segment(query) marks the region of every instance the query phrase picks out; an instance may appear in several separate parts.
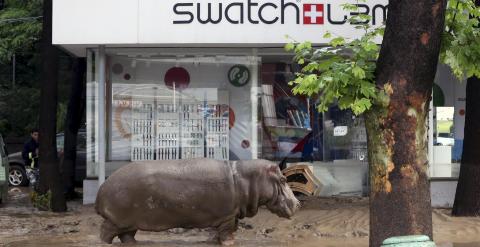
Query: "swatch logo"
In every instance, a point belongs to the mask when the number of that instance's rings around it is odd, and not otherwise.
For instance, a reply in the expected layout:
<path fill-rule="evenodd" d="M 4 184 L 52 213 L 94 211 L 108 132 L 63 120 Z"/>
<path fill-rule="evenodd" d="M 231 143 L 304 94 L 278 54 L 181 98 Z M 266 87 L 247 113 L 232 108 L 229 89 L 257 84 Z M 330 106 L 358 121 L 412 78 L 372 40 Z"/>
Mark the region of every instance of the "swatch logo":
<path fill-rule="evenodd" d="M 303 12 L 304 24 L 315 24 L 319 25 L 320 24 L 324 24 L 324 5 L 322 4 L 304 4 L 303 7 Z"/>

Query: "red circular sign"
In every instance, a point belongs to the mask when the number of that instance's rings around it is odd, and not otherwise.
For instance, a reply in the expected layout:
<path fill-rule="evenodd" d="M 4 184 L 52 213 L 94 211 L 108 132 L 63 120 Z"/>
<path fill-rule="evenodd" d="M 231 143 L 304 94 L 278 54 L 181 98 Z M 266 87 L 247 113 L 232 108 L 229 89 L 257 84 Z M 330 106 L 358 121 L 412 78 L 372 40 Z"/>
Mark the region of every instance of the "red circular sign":
<path fill-rule="evenodd" d="M 179 90 L 180 91 L 187 88 L 190 82 L 190 76 L 187 70 L 181 67 L 173 67 L 168 70 L 165 75 L 164 81 L 167 87 L 171 89 L 173 89 L 175 83 L 175 90 Z"/>
<path fill-rule="evenodd" d="M 464 116 L 465 115 L 465 111 L 466 110 L 463 109 L 459 110 L 459 114 L 460 116 Z"/>
<path fill-rule="evenodd" d="M 229 107 L 229 129 L 232 129 L 234 127 L 235 123 L 235 113 L 231 107 Z"/>

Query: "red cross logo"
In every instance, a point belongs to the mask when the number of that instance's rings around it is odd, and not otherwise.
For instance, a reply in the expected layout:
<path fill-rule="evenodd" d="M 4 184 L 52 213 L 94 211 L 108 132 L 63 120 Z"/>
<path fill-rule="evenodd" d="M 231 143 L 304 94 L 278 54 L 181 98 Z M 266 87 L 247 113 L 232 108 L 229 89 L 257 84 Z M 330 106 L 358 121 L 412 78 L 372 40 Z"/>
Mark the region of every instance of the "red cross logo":
<path fill-rule="evenodd" d="M 320 24 L 324 24 L 324 4 L 304 4 L 303 6 L 304 24 L 314 24 L 318 25 Z"/>

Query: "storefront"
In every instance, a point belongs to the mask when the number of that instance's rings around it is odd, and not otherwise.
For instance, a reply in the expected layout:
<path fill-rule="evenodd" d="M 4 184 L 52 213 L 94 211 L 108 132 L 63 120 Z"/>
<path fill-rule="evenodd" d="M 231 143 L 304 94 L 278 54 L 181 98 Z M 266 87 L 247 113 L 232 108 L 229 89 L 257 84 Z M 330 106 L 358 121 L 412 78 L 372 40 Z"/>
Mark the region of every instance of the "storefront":
<path fill-rule="evenodd" d="M 319 99 L 293 95 L 288 83 L 300 68 L 292 62 L 292 54 L 285 52 L 283 46 L 292 39 L 299 41 L 308 40 L 319 46 L 327 44 L 322 35 L 327 30 L 336 35 L 354 37 L 362 33 L 346 21 L 349 16 L 357 14 L 342 10 L 341 4 L 348 1 L 239 0 L 208 1 L 156 0 L 54 0 L 53 22 L 53 43 L 78 56 L 87 57 L 87 180 L 84 188 L 86 197 L 94 198 L 98 182 L 102 183 L 106 176 L 127 163 L 140 160 L 166 160 L 205 157 L 221 160 L 232 160 L 266 158 L 283 166 L 290 162 L 313 162 L 315 173 L 326 181 L 331 181 L 332 189 L 323 195 L 344 194 L 365 194 L 368 183 L 367 178 L 366 136 L 363 119 L 333 105 L 327 113 L 318 113 L 315 109 Z M 443 105 L 455 106 L 454 110 L 433 111 L 431 125 L 442 115 L 442 132 L 431 131 L 431 161 L 450 158 L 437 156 L 446 150 L 432 147 L 445 133 L 445 121 L 453 121 L 447 115 L 458 111 L 457 103 L 464 89 L 454 84 L 453 78 L 444 67 L 439 72 L 439 87 L 443 93 Z M 360 12 L 372 16 L 371 25 L 380 25 L 386 18 L 387 0 L 375 0 L 359 5 Z M 455 126 L 446 133 L 449 139 L 453 132 L 459 140 L 446 145 L 459 143 L 462 117 L 459 113 L 455 118 Z M 447 171 L 443 169 L 440 173 L 446 176 Z"/>

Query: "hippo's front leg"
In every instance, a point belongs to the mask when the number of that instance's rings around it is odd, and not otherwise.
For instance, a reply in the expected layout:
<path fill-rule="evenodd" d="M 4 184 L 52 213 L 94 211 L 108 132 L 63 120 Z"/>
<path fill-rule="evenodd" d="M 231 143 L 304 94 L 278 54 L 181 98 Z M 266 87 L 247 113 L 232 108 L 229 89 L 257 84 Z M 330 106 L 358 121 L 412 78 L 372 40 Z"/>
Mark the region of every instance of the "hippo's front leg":
<path fill-rule="evenodd" d="M 236 217 L 232 217 L 217 227 L 217 234 L 215 238 L 216 238 L 221 245 L 225 246 L 229 246 L 234 244 L 234 237 L 233 233 L 238 229 L 238 220 Z"/>

